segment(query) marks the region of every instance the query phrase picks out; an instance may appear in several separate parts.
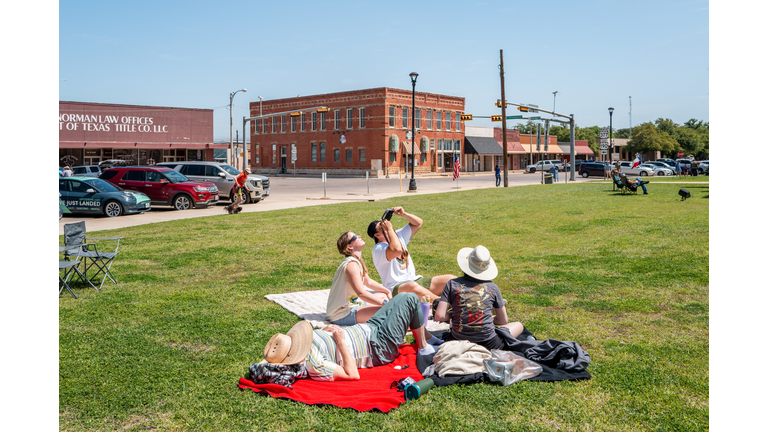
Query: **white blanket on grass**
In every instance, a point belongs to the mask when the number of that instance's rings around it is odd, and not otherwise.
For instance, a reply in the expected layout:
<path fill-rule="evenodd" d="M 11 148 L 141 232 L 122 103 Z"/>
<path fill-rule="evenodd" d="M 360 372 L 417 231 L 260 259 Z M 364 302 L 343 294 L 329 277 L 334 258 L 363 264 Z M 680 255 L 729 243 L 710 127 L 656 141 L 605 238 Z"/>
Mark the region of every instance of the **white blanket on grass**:
<path fill-rule="evenodd" d="M 301 319 L 307 320 L 314 328 L 319 329 L 329 325 L 330 321 L 326 320 L 326 308 L 330 289 L 323 290 L 306 291 L 266 295 L 265 298 L 281 306 Z M 434 321 L 430 319 L 427 324 L 427 330 L 431 331 L 448 330 L 449 324 Z"/>

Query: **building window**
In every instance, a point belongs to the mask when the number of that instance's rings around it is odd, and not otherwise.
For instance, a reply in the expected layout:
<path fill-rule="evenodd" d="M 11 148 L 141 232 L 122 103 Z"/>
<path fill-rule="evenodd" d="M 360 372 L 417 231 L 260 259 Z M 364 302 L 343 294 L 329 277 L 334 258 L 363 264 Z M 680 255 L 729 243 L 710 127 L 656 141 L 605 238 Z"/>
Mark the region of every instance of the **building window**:
<path fill-rule="evenodd" d="M 311 129 L 312 131 L 316 131 L 317 129 L 317 114 L 316 112 L 312 112 L 311 115 Z"/>
<path fill-rule="evenodd" d="M 305 124 L 306 126 L 306 116 L 304 112 L 303 114 L 302 112 L 300 121 L 301 123 L 301 130 L 303 133 L 306 129 Z"/>
<path fill-rule="evenodd" d="M 263 120 L 263 133 L 266 134 L 267 132 L 267 120 L 265 117 Z"/>
<path fill-rule="evenodd" d="M 455 122 L 455 130 L 457 131 L 461 131 L 461 124 L 460 117 L 460 113 L 456 113 Z"/>
<path fill-rule="evenodd" d="M 439 130 L 442 128 L 442 112 L 436 112 L 436 129 Z"/>
<path fill-rule="evenodd" d="M 427 111 L 427 129 L 430 130 L 432 129 L 432 111 Z"/>
<path fill-rule="evenodd" d="M 446 130 L 451 130 L 452 114 L 450 113 L 446 113 L 446 120 L 445 122 Z"/>
<path fill-rule="evenodd" d="M 359 127 L 361 128 L 365 128 L 365 108 L 360 108 L 359 111 Z"/>
<path fill-rule="evenodd" d="M 352 129 L 353 127 L 353 121 L 352 114 L 353 110 L 352 109 L 348 109 L 346 110 L 347 120 L 347 129 Z"/>
<path fill-rule="evenodd" d="M 454 150 L 459 151 L 461 150 L 461 141 L 457 139 L 455 140 L 454 141 Z"/>
<path fill-rule="evenodd" d="M 346 149 L 346 162 L 350 163 L 353 161 L 352 158 L 352 149 Z"/>
<path fill-rule="evenodd" d="M 391 127 L 395 127 L 395 111 L 396 111 L 395 107 L 391 106 L 389 108 L 389 126 Z"/>
<path fill-rule="evenodd" d="M 402 127 L 404 128 L 408 128 L 408 108 L 403 108 L 402 111 Z"/>
<path fill-rule="evenodd" d="M 426 153 L 422 153 L 420 156 L 421 162 L 422 164 L 426 163 L 426 155 L 427 157 Z"/>
<path fill-rule="evenodd" d="M 320 145 L 320 162 L 325 162 L 326 158 L 326 144 L 325 142 L 321 142 Z"/>
<path fill-rule="evenodd" d="M 276 133 L 277 131 L 277 116 L 273 116 L 272 119 L 272 133 Z"/>
<path fill-rule="evenodd" d="M 276 157 L 277 155 L 275 145 L 273 145 L 272 154 L 272 164 L 275 164 L 276 162 Z"/>
<path fill-rule="evenodd" d="M 282 115 L 281 118 L 281 133 L 285 133 L 286 120 L 285 115 Z"/>
<path fill-rule="evenodd" d="M 317 143 L 311 143 L 311 161 L 313 162 L 317 162 Z"/>
<path fill-rule="evenodd" d="M 359 148 L 359 160 L 360 162 L 364 162 L 366 161 L 365 148 Z"/>
<path fill-rule="evenodd" d="M 393 164 L 396 162 L 396 153 L 392 152 L 390 154 L 390 163 Z"/>
<path fill-rule="evenodd" d="M 260 147 L 257 143 L 257 145 L 255 145 L 255 164 L 260 164 Z"/>
<path fill-rule="evenodd" d="M 326 130 L 326 113 L 322 111 L 320 120 L 321 124 L 321 130 L 324 131 Z"/>
<path fill-rule="evenodd" d="M 435 149 L 435 139 L 431 139 L 430 142 L 430 150 L 434 151 Z"/>
<path fill-rule="evenodd" d="M 439 167 L 443 167 L 444 165 L 444 154 L 442 153 L 438 153 L 438 161 L 437 166 Z"/>
<path fill-rule="evenodd" d="M 335 110 L 334 113 L 334 129 L 337 130 L 340 128 L 340 114 L 339 110 Z"/>
<path fill-rule="evenodd" d="M 254 134 L 259 134 L 260 131 L 261 119 L 256 119 L 254 123 Z"/>
<path fill-rule="evenodd" d="M 333 151 L 334 155 L 334 162 L 340 162 L 340 149 L 336 148 L 335 147 Z"/>
<path fill-rule="evenodd" d="M 291 118 L 291 132 L 296 132 L 296 127 L 297 117 L 293 116 Z"/>
<path fill-rule="evenodd" d="M 417 129 L 421 128 L 420 127 L 421 110 L 420 109 L 414 111 L 414 127 Z"/>

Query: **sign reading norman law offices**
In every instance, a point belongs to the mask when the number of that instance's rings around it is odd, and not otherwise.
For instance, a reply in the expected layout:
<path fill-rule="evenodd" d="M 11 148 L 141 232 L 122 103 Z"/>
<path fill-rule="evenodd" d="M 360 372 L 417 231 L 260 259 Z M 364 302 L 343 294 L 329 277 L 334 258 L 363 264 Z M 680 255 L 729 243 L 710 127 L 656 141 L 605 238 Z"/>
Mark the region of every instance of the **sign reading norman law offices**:
<path fill-rule="evenodd" d="M 68 144 L 82 146 L 128 143 L 132 146 L 138 143 L 138 147 L 150 145 L 182 144 L 192 149 L 213 142 L 213 111 L 209 109 L 199 109 L 70 102 L 60 102 L 59 119 L 59 128 L 60 146 Z"/>

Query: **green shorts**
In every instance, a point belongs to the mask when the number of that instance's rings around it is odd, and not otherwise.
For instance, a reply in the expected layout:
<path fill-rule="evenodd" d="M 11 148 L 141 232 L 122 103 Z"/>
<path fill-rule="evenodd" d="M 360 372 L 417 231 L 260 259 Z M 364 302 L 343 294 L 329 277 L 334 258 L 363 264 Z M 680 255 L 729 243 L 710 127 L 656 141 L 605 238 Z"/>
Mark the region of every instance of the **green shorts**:
<path fill-rule="evenodd" d="M 424 288 L 426 284 L 426 288 L 428 291 L 431 283 L 431 281 L 432 277 L 426 278 L 420 275 L 417 275 L 415 279 L 412 281 L 419 281 L 419 285 Z M 395 285 L 392 291 L 392 295 L 393 297 L 398 294 L 398 289 L 403 283 L 400 283 Z M 404 282 L 404 283 L 408 283 L 409 282 Z"/>
<path fill-rule="evenodd" d="M 367 322 L 371 329 L 370 344 L 372 361 L 375 366 L 391 363 L 399 356 L 399 348 L 409 328 L 414 329 L 422 327 L 424 318 L 420 302 L 414 293 L 405 293 L 395 296 L 373 315 Z"/>

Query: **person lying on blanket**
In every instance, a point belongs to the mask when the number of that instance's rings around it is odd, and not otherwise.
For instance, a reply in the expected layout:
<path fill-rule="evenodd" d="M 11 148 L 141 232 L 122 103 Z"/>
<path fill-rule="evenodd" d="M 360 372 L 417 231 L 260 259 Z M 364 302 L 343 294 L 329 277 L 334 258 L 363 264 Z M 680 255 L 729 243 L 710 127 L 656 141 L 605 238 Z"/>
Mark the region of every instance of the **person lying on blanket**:
<path fill-rule="evenodd" d="M 513 337 L 518 337 L 524 329 L 523 323 L 517 322 L 509 323 L 503 298 L 497 285 L 491 281 L 498 275 L 498 269 L 487 248 L 480 245 L 474 248 L 462 248 L 457 255 L 457 262 L 465 276 L 450 280 L 445 286 L 435 312 L 435 321 L 451 322 L 450 331 L 446 336 L 445 340 L 467 340 L 483 346 L 488 349 L 503 349 L 504 344 L 495 331 L 496 325 L 508 328 Z M 452 313 L 447 313 L 450 305 Z"/>
<path fill-rule="evenodd" d="M 361 255 L 362 250 L 366 243 L 361 236 L 350 232 L 345 232 L 337 241 L 337 247 L 339 251 L 345 258 L 336 270 L 328 298 L 326 310 L 326 318 L 333 324 L 341 326 L 348 326 L 368 321 L 380 308 L 392 298 L 391 292 L 381 284 L 371 279 Z M 358 299 L 362 303 L 353 304 L 353 299 Z"/>
<path fill-rule="evenodd" d="M 296 324 L 285 334 L 275 333 L 266 345 L 264 351 L 264 361 L 273 364 L 291 365 L 303 362 L 310 378 L 321 381 L 346 380 L 356 380 L 360 378 L 358 368 L 366 368 L 389 364 L 399 356 L 399 346 L 402 342 L 408 329 L 412 329 L 420 355 L 428 355 L 434 353 L 436 349 L 429 343 L 442 343 L 437 337 L 426 340 L 423 315 L 419 299 L 413 293 L 403 293 L 396 296 L 375 313 L 366 323 L 345 327 L 331 324 L 320 330 L 313 330 L 310 324 L 304 320 Z"/>

